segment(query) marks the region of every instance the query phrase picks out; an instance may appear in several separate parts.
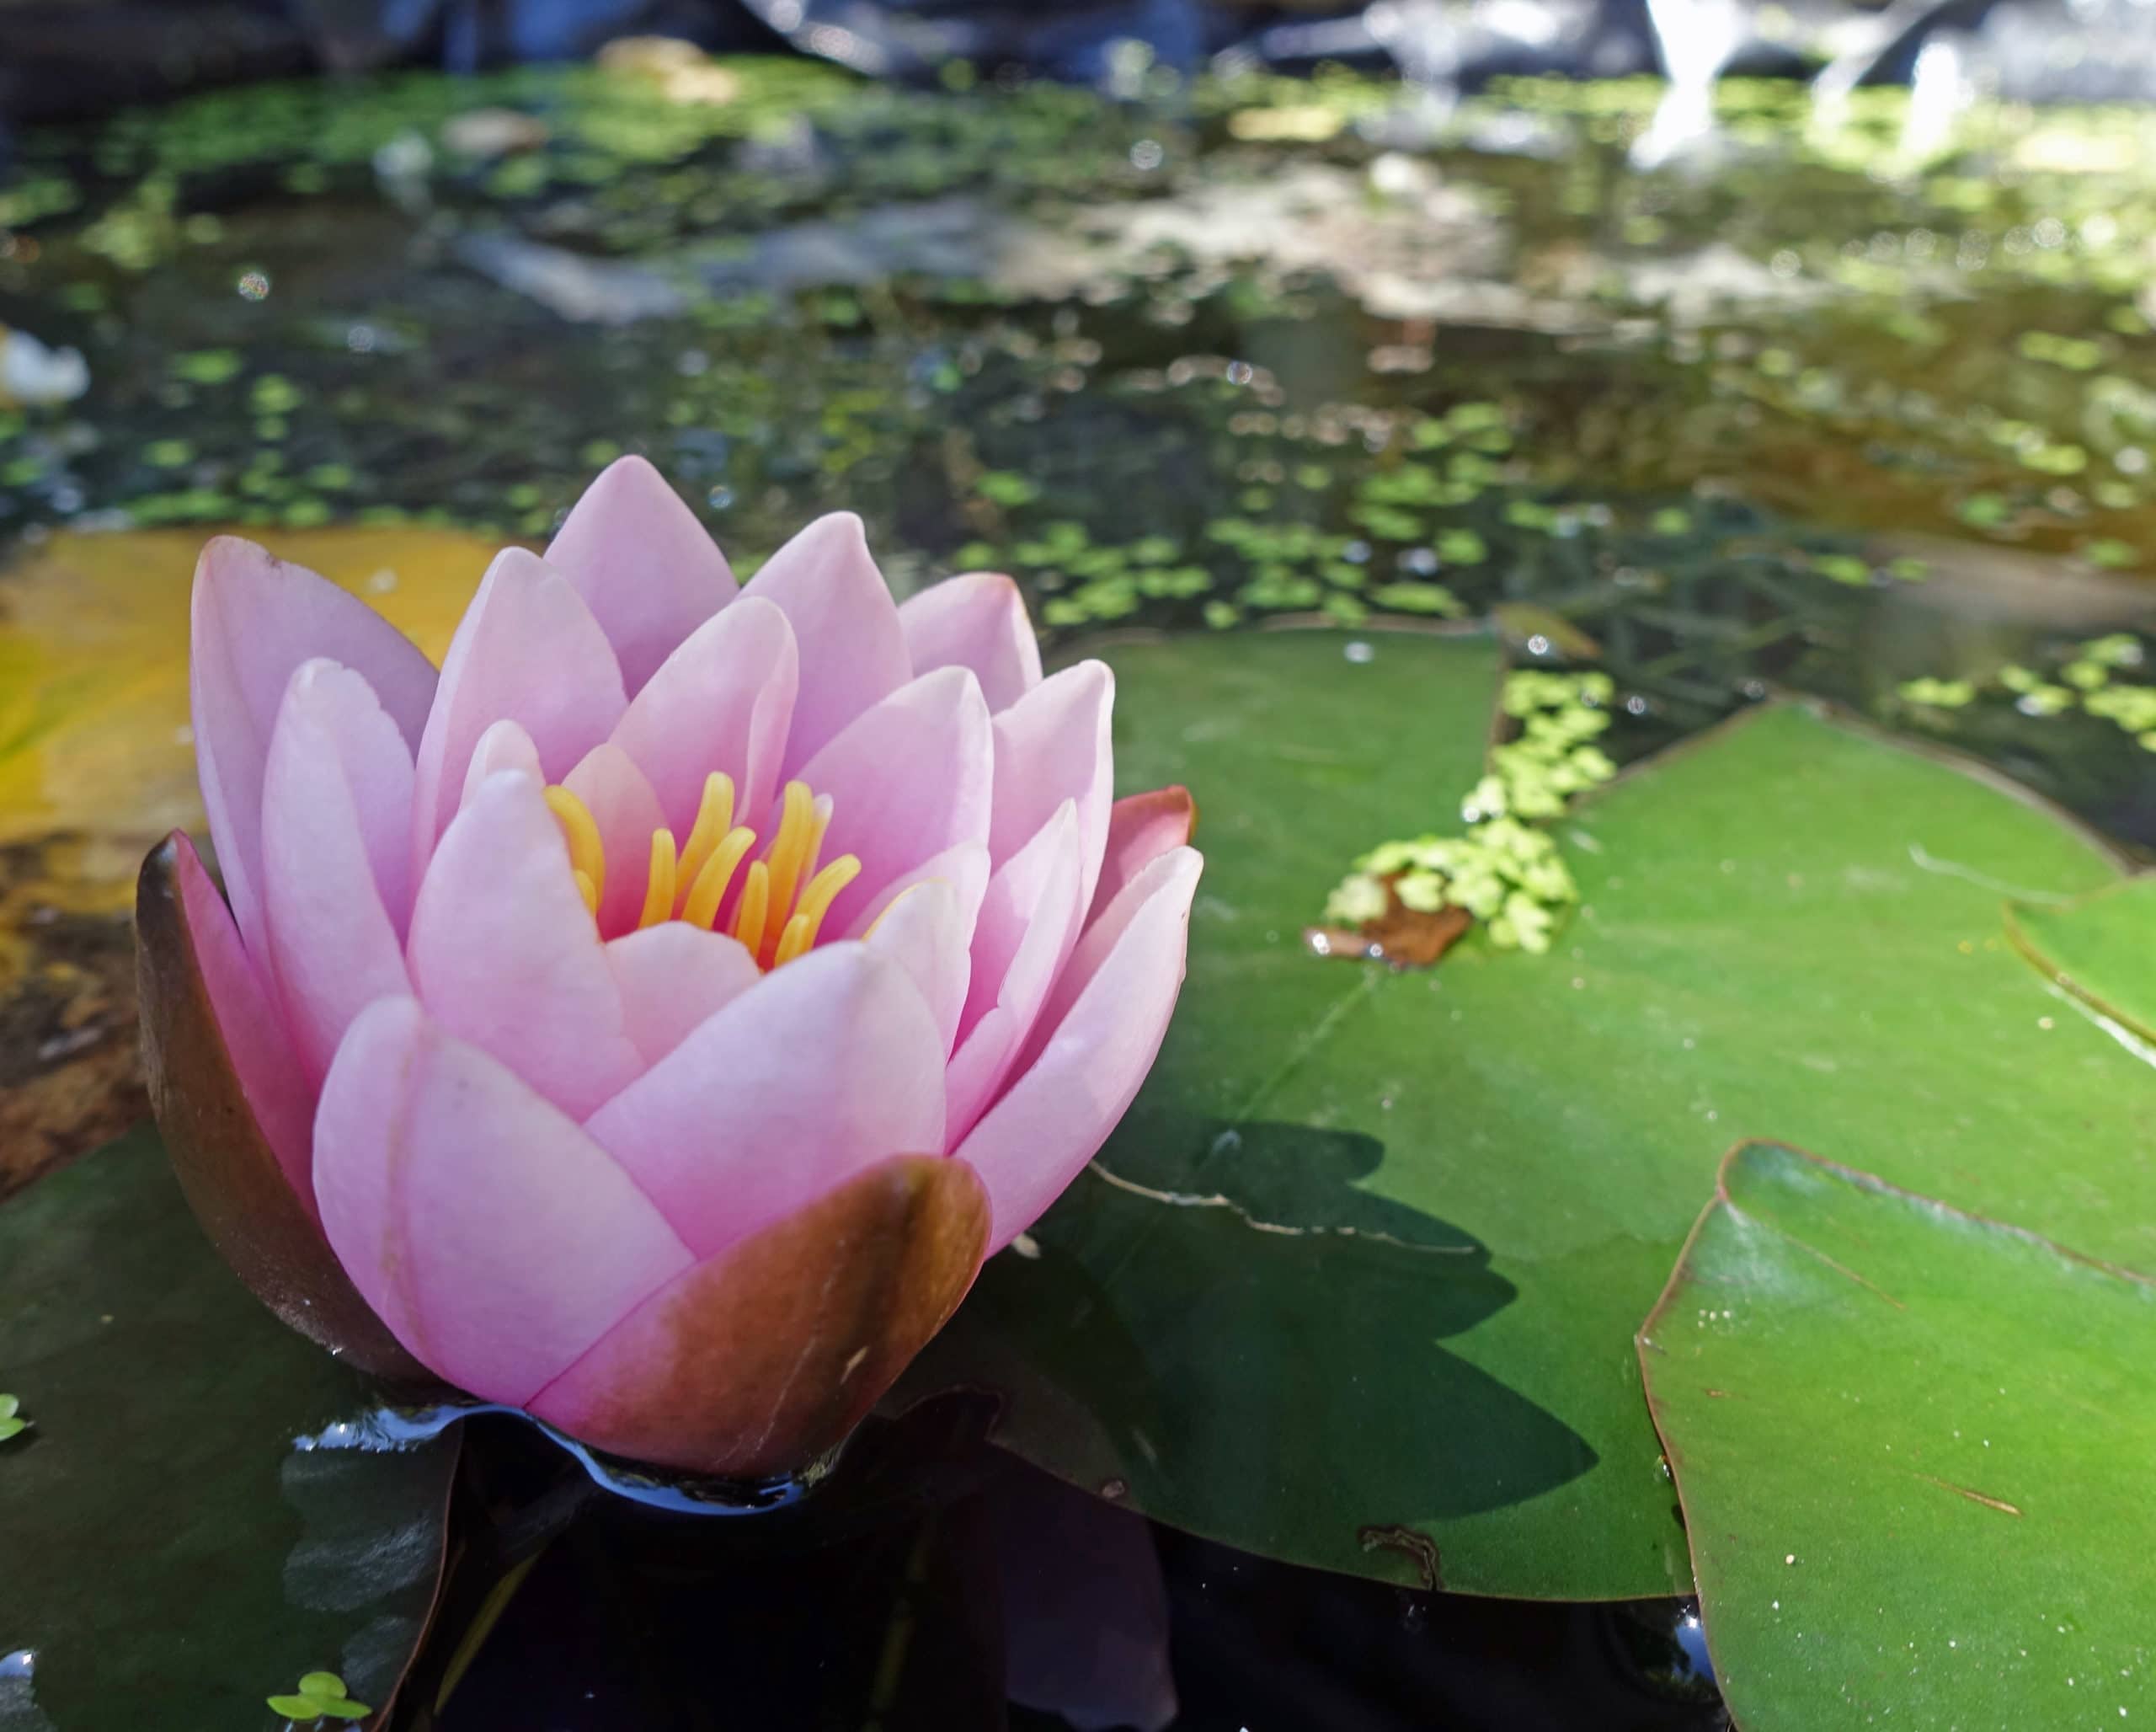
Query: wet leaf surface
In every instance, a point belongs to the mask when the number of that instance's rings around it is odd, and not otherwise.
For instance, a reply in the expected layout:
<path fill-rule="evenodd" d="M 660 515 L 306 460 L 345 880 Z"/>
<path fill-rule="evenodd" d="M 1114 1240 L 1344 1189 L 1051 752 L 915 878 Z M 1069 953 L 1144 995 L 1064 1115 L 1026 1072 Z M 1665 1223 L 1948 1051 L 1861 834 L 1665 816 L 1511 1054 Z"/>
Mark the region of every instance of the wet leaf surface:
<path fill-rule="evenodd" d="M 1746 1732 L 1801 1732 L 1855 1725 L 2089 1727 L 2136 1724 L 2156 1706 L 2148 1642 L 2156 1597 L 2146 1561 L 2156 1533 L 2142 1468 L 2156 1430 L 2156 1287 L 2037 1238 L 1782 1147 L 1754 1144 L 1737 1151 L 1641 1341 L 1641 1361 L 1689 1521 L 1707 1638 L 1725 1697 Z"/>
<path fill-rule="evenodd" d="M 0 1696 L 4 1732 L 93 1732 L 134 1723 L 221 1731 L 278 1725 L 264 1698 L 311 1671 L 336 1671 L 360 1702 L 387 1705 L 426 1626 L 440 1568 L 455 1435 L 404 1452 L 295 1446 L 367 1405 L 360 1378 L 275 1321 L 217 1259 L 189 1213 L 154 1134 L 143 1130 L 51 1176 L 0 1210 L 0 1375 L 30 1427 L 0 1448 L 0 1529 L 8 1537 L 0 1585 L 0 1651 L 34 1654 L 28 1685 Z"/>
<path fill-rule="evenodd" d="M 1732 1142 L 1760 1134 L 1838 1147 L 1892 1179 L 2024 1223 L 2116 1261 L 2156 1270 L 2156 1181 L 2145 1171 L 2156 1093 L 2138 1061 L 2043 988 L 2003 936 L 1999 902 L 2009 890 L 2071 897 L 2116 881 L 2111 856 L 2053 811 L 1968 768 L 1794 705 L 1768 706 L 1632 770 L 1556 826 L 1582 901 L 1545 957 L 1496 952 L 1476 934 L 1425 975 L 1312 960 L 1296 939 L 1340 847 L 1444 820 L 1480 760 L 1496 664 L 1486 644 L 1380 634 L 1367 663 L 1348 662 L 1339 634 L 1288 634 L 1117 648 L 1119 786 L 1185 783 L 1198 799 L 1207 870 L 1193 920 L 1189 979 L 1159 1065 L 1122 1129 L 1036 1232 L 1040 1256 L 999 1255 L 921 1375 L 1006 1390 L 1003 1441 L 1080 1484 L 1113 1485 L 1156 1518 L 1272 1556 L 1406 1581 L 1420 1568 L 1396 1545 L 1364 1549 L 1369 1529 L 1424 1536 L 1448 1588 L 1518 1596 L 1617 1598 L 1681 1589 L 1689 1566 L 1630 1345 Z"/>
<path fill-rule="evenodd" d="M 2017 902 L 2009 909 L 2009 929 L 2017 944 L 2039 970 L 2099 1014 L 2114 1020 L 2144 1041 L 2156 1041 L 2156 875 L 2140 877 L 2079 901 L 2060 904 Z"/>

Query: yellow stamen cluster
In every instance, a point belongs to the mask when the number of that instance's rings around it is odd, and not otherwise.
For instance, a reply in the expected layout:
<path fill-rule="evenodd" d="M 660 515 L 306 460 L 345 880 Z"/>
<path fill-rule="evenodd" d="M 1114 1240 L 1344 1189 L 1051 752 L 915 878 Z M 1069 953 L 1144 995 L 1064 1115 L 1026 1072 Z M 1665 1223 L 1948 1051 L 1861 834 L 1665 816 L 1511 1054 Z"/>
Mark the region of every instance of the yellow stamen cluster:
<path fill-rule="evenodd" d="M 819 857 L 832 814 L 832 803 L 797 780 L 784 788 L 776 833 L 761 857 L 748 863 L 728 929 L 766 970 L 792 960 L 812 947 L 833 901 L 861 872 L 860 860 L 850 853 L 819 868 Z M 730 777 L 717 771 L 707 777 L 687 841 L 678 847 L 670 828 L 654 831 L 638 929 L 676 918 L 712 930 L 736 877 L 758 840 L 753 830 L 734 824 L 736 789 Z M 606 892 L 606 863 L 601 835 L 588 806 L 565 786 L 552 786 L 544 794 L 565 836 L 574 877 L 586 908 L 595 915 Z"/>

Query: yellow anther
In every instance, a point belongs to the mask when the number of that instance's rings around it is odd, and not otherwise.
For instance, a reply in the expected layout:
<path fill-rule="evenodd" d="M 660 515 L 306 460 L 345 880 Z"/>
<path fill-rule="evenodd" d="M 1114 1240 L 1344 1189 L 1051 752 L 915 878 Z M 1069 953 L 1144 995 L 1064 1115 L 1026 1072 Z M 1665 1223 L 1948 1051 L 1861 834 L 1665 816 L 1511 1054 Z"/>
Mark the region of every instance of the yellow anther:
<path fill-rule="evenodd" d="M 761 944 L 769 908 L 770 874 L 766 862 L 759 859 L 749 867 L 734 922 L 733 934 L 761 965 Z"/>
<path fill-rule="evenodd" d="M 603 847 L 597 825 L 586 805 L 566 787 L 557 785 L 546 788 L 543 798 L 564 832 L 574 871 L 589 885 L 584 895 L 587 906 L 595 909 L 606 885 L 606 869 Z"/>
<path fill-rule="evenodd" d="M 808 949 L 814 939 L 814 928 L 806 917 L 797 914 L 787 922 L 774 952 L 772 965 L 774 969 L 795 960 Z"/>
<path fill-rule="evenodd" d="M 682 881 L 693 883 L 712 853 L 732 831 L 736 797 L 735 787 L 731 777 L 722 772 L 712 772 L 706 778 L 695 820 L 680 857 L 679 877 Z"/>
<path fill-rule="evenodd" d="M 819 870 L 803 890 L 793 918 L 808 922 L 807 937 L 803 948 L 813 943 L 833 901 L 859 874 L 862 867 L 857 857 L 847 853 Z"/>
<path fill-rule="evenodd" d="M 770 907 L 782 917 L 792 906 L 794 895 L 802 880 L 802 873 L 813 831 L 813 799 L 807 784 L 792 780 L 783 789 L 781 819 L 776 834 L 766 857 L 771 876 Z"/>
<path fill-rule="evenodd" d="M 662 827 L 653 832 L 646 895 L 638 923 L 639 928 L 657 925 L 671 918 L 675 905 L 677 884 L 677 862 L 675 840 L 670 830 Z"/>
<path fill-rule="evenodd" d="M 585 871 L 573 869 L 573 879 L 588 912 L 596 917 L 600 896 L 599 887 Z"/>
<path fill-rule="evenodd" d="M 696 875 L 680 917 L 690 924 L 707 930 L 712 927 L 734 873 L 756 840 L 755 833 L 743 826 L 731 830 Z"/>

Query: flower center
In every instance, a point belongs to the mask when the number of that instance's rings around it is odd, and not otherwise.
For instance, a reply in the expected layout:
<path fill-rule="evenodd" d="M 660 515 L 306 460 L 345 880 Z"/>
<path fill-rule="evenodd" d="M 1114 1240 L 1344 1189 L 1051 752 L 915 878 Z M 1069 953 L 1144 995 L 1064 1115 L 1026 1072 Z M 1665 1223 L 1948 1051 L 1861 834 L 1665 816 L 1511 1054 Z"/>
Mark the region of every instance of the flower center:
<path fill-rule="evenodd" d="M 834 805 L 798 780 L 785 785 L 776 832 L 759 858 L 748 859 L 759 840 L 752 830 L 734 824 L 736 790 L 730 776 L 715 771 L 707 776 L 688 840 L 678 847 L 671 829 L 661 827 L 652 833 L 643 902 L 636 924 L 638 930 L 676 918 L 707 930 L 713 929 L 740 874 L 740 884 L 723 929 L 741 942 L 762 970 L 776 969 L 812 948 L 833 901 L 860 874 L 861 862 L 850 853 L 819 867 L 819 858 Z M 607 862 L 599 827 L 584 801 L 563 785 L 548 786 L 544 795 L 567 839 L 574 874 L 586 907 L 596 916 L 607 882 Z"/>

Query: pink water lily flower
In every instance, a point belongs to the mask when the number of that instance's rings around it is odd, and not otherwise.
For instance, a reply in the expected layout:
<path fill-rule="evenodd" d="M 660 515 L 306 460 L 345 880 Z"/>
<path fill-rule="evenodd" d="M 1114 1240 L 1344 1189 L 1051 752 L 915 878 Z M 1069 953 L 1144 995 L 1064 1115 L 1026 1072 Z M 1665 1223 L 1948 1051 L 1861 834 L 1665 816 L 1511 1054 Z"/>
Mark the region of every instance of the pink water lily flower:
<path fill-rule="evenodd" d="M 1178 992 L 1198 860 L 1182 789 L 1112 800 L 1110 671 L 1089 660 L 1044 677 L 1024 605 L 1006 577 L 963 575 L 895 606 L 852 516 L 822 517 L 782 548 L 746 586 L 650 465 L 624 458 L 593 484 L 543 557 L 511 548 L 489 566 L 438 671 L 350 593 L 235 538 L 209 543 L 193 591 L 192 697 L 200 778 L 225 897 L 179 833 L 145 865 L 138 913 L 152 1098 L 186 1191 L 220 1248 L 286 1320 L 375 1371 L 436 1377 L 608 1450 L 690 1470 L 744 1474 L 796 1466 L 841 1440 L 959 1303 L 985 1257 L 1030 1226 L 1102 1143 L 1152 1064 Z"/>

